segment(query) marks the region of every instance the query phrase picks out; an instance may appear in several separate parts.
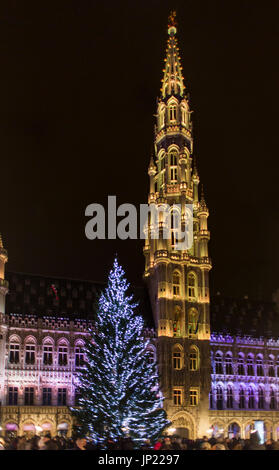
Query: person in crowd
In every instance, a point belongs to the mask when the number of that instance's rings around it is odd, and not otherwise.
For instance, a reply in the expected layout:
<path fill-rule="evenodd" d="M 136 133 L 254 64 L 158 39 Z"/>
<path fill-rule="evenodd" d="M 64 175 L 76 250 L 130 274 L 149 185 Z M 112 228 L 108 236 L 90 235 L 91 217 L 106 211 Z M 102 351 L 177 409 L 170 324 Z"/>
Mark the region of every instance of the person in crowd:
<path fill-rule="evenodd" d="M 156 450 L 160 450 L 162 447 L 162 440 L 163 442 L 162 438 L 159 438 L 155 444 L 153 449 Z"/>
<path fill-rule="evenodd" d="M 211 446 L 209 442 L 207 441 L 203 441 L 205 442 L 202 442 L 200 446 L 200 450 L 211 450 Z"/>
<path fill-rule="evenodd" d="M 85 438 L 81 436 L 80 436 L 76 438 L 73 449 L 70 450 L 82 450 L 82 451 L 86 450 L 87 442 Z"/>
<path fill-rule="evenodd" d="M 47 433 L 43 438 L 43 445 L 42 450 L 58 450 L 58 446 L 56 442 L 51 438 L 51 434 L 49 433 Z"/>

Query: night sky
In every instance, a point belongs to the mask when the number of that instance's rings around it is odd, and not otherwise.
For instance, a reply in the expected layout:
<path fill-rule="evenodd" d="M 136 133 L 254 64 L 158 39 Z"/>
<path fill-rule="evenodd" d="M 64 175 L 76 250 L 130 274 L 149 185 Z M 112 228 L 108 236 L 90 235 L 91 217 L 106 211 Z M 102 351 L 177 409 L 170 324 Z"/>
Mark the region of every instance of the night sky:
<path fill-rule="evenodd" d="M 211 272 L 212 293 L 219 291 L 224 295 L 270 299 L 272 292 L 279 288 L 278 107 L 278 2 L 188 0 L 172 2 L 159 0 L 125 1 L 66 0 L 35 2 L 10 0 L 1 4 L 0 44 L 1 90 L 0 114 L 1 178 L 1 207 L 0 228 L 9 256 L 8 270 L 66 277 L 104 281 L 116 251 L 131 283 L 141 285 L 144 265 L 141 241 L 86 240 L 84 230 L 87 219 L 83 213 L 89 203 L 106 203 L 108 195 L 116 195 L 119 203 L 146 204 L 149 185 L 147 171 L 153 138 L 157 97 L 159 93 L 167 36 L 167 18 L 171 7 L 177 8 L 178 36 L 186 87 L 190 93 L 194 124 L 194 148 L 201 180 L 210 212 L 209 225 L 211 232 L 210 253 L 214 266 Z"/>

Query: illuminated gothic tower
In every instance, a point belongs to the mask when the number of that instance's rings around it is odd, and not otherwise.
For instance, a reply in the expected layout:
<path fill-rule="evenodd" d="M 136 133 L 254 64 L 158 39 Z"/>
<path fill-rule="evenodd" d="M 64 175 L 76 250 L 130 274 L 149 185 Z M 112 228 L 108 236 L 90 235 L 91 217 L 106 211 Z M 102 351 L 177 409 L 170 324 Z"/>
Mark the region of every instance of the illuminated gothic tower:
<path fill-rule="evenodd" d="M 6 344 L 7 326 L 5 320 L 5 297 L 8 291 L 8 283 L 5 279 L 5 264 L 8 259 L 7 251 L 4 249 L 2 239 L 0 233 L 0 404 L 3 404 L 4 398 L 5 372 L 5 360 Z"/>
<path fill-rule="evenodd" d="M 192 437 L 203 434 L 208 428 L 208 397 L 210 386 L 210 345 L 209 294 L 209 272 L 211 265 L 208 255 L 208 243 L 210 236 L 207 226 L 208 210 L 203 196 L 199 197 L 199 178 L 196 166 L 193 163 L 193 145 L 191 115 L 188 98 L 185 88 L 176 35 L 177 31 L 174 12 L 169 16 L 168 35 L 164 72 L 160 97 L 157 104 L 157 124 L 155 128 L 155 161 L 152 156 L 148 170 L 150 180 L 149 203 L 154 203 L 158 206 L 166 203 L 170 206 L 177 204 L 181 205 L 181 212 L 172 211 L 172 221 L 177 217 L 181 218 L 182 226 L 185 219 L 185 204 L 193 204 L 194 224 L 194 240 L 191 250 L 177 251 L 174 246 L 175 224 L 172 222 L 171 239 L 163 239 L 162 222 L 159 223 L 160 239 L 151 239 L 151 233 L 154 228 L 150 222 L 144 249 L 145 261 L 145 278 L 148 285 L 154 319 L 158 335 L 157 358 L 160 370 L 162 391 L 165 398 L 164 406 L 175 428 L 182 434 Z"/>

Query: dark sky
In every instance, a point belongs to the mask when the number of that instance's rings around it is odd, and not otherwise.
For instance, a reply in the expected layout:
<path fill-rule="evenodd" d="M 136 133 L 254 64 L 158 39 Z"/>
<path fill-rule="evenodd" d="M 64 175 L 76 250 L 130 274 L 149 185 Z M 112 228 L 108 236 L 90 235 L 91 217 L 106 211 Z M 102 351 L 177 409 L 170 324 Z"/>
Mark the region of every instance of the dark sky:
<path fill-rule="evenodd" d="M 7 1 L 1 4 L 0 29 L 1 98 L 0 105 L 1 187 L 1 206 L 0 229 L 9 254 L 8 270 L 103 281 L 116 251 L 132 283 L 140 284 L 144 265 L 141 241 L 89 241 L 84 237 L 85 207 L 92 202 L 106 203 L 107 195 L 116 195 L 119 203 L 128 202 L 138 205 L 146 202 L 148 189 L 147 169 L 153 137 L 155 105 L 160 86 L 167 36 L 166 31 L 167 17 L 172 6 L 177 8 L 179 41 L 186 85 L 190 93 L 194 119 L 195 151 L 200 175 L 210 212 L 209 224 L 211 232 L 210 252 L 214 267 L 211 273 L 212 293 L 218 291 L 229 296 L 271 297 L 271 293 L 279 286 L 278 108 L 278 2 L 188 0 L 172 2 L 159 0 L 133 1 L 60 0 L 56 2 Z"/>

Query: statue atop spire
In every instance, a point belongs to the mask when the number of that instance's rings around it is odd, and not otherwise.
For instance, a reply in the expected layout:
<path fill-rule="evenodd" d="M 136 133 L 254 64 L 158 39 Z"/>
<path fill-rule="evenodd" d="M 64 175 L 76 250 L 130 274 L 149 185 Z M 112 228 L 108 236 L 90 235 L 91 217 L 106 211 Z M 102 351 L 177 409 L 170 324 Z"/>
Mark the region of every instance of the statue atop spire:
<path fill-rule="evenodd" d="M 168 19 L 168 33 L 171 34 L 170 30 L 175 30 L 174 33 L 175 35 L 176 31 L 177 22 L 176 17 L 176 11 L 174 10 L 172 11 L 171 11 L 169 16 Z"/>

